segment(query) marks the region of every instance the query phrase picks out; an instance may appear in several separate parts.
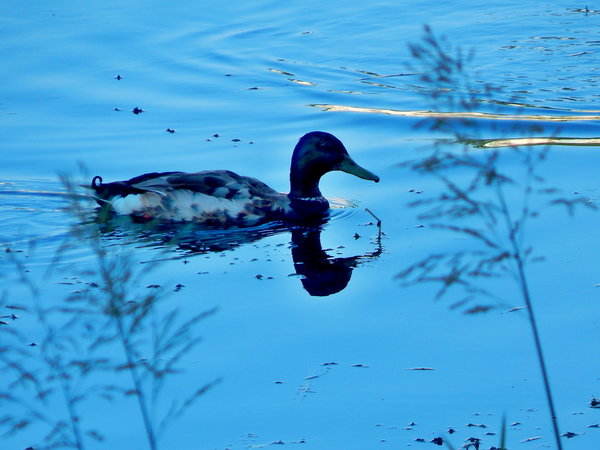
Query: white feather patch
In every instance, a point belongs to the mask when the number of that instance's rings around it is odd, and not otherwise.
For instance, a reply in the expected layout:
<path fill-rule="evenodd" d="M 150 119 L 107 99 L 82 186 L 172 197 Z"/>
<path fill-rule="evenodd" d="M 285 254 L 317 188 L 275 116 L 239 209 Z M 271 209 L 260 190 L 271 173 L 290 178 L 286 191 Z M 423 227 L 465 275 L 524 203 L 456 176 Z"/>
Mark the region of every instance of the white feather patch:
<path fill-rule="evenodd" d="M 186 190 L 175 190 L 168 193 L 168 199 L 163 196 L 153 192 L 131 195 L 123 197 L 115 197 L 111 202 L 114 210 L 119 214 L 128 215 L 147 215 L 153 218 L 180 221 L 200 221 L 204 218 L 214 218 L 219 215 L 234 217 L 244 212 L 251 199 L 226 199 Z M 257 219 L 251 215 L 245 220 Z"/>

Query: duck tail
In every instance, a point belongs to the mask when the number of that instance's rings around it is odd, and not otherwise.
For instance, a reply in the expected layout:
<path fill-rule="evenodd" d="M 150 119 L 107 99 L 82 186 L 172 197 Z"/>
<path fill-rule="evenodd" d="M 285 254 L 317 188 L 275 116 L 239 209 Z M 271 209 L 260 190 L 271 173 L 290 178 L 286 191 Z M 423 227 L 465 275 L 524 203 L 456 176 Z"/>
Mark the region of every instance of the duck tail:
<path fill-rule="evenodd" d="M 91 183 L 90 187 L 96 191 L 101 187 L 103 180 L 101 176 L 94 176 Z"/>
<path fill-rule="evenodd" d="M 90 196 L 100 205 L 111 204 L 106 191 L 108 187 L 103 184 L 103 180 L 101 176 L 94 176 L 90 184 L 88 185 L 82 185 L 82 187 L 93 190 L 95 192 Z"/>
<path fill-rule="evenodd" d="M 80 187 L 87 189 L 92 189 L 96 191 L 99 189 L 102 184 L 102 177 L 98 176 L 95 176 L 90 184 L 79 184 Z"/>

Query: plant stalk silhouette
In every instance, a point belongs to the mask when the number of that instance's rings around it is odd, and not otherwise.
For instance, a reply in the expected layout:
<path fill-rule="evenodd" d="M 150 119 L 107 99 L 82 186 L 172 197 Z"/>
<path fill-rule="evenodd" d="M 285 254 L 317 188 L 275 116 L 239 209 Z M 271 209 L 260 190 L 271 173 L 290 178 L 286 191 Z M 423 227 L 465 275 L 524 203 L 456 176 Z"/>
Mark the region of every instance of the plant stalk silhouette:
<path fill-rule="evenodd" d="M 472 249 L 443 252 L 430 255 L 404 269 L 398 276 L 406 284 L 431 282 L 440 284 L 436 299 L 446 295 L 451 288 L 461 287 L 468 295 L 457 305 L 463 305 L 480 296 L 499 299 L 497 295 L 484 287 L 482 281 L 492 277 L 508 276 L 513 278 L 526 306 L 544 386 L 557 448 L 562 449 L 558 421 L 525 266 L 537 260 L 527 242 L 525 234 L 528 222 L 540 214 L 532 205 L 534 201 L 544 200 L 547 205 L 564 205 L 571 214 L 577 205 L 591 206 L 582 199 L 571 200 L 560 197 L 556 190 L 543 187 L 544 180 L 539 174 L 539 166 L 546 158 L 549 147 L 537 148 L 523 143 L 534 141 L 520 140 L 500 151 L 488 134 L 502 136 L 506 134 L 530 137 L 538 135 L 545 130 L 537 124 L 521 121 L 488 120 L 495 117 L 500 119 L 513 102 L 498 99 L 504 92 L 489 84 L 473 80 L 467 68 L 473 57 L 450 45 L 445 38 L 436 36 L 428 26 L 421 41 L 409 45 L 412 57 L 409 69 L 418 75 L 422 84 L 419 88 L 430 104 L 433 117 L 417 124 L 453 137 L 449 145 L 448 139 L 438 141 L 425 156 L 402 164 L 421 174 L 434 177 L 442 185 L 441 193 L 410 203 L 425 210 L 419 217 L 431 221 L 433 228 L 446 230 L 471 239 L 476 247 Z M 489 307 L 479 305 L 466 312 L 487 311 Z M 453 118 L 448 118 L 447 112 L 465 112 L 477 114 L 458 114 Z M 482 109 L 485 113 L 485 123 L 476 119 Z M 488 133 L 487 140 L 480 137 L 481 132 Z M 515 206 L 515 198 L 521 201 Z"/>
<path fill-rule="evenodd" d="M 114 393 L 122 393 L 124 397 L 135 396 L 148 447 L 152 450 L 159 449 L 159 437 L 169 423 L 187 411 L 201 395 L 218 383 L 217 379 L 196 388 L 180 401 L 169 398 L 170 407 L 164 408 L 163 395 L 167 381 L 181 371 L 180 363 L 183 357 L 201 342 L 196 329 L 200 322 L 216 312 L 215 308 L 181 319 L 177 308 L 165 306 L 171 310 L 164 312 L 158 309 L 166 295 L 162 289 L 138 291 L 142 281 L 160 262 L 144 265 L 143 270 L 127 245 L 109 245 L 103 239 L 90 215 L 89 200 L 80 194 L 69 178 L 62 178 L 71 226 L 39 282 L 28 269 L 24 259 L 33 256 L 35 247 L 31 245 L 24 257 L 6 245 L 4 253 L 17 274 L 16 280 L 30 292 L 31 306 L 10 306 L 28 313 L 32 308 L 39 325 L 40 344 L 30 344 L 23 350 L 27 337 L 17 326 L 0 326 L 0 356 L 0 369 L 3 374 L 13 373 L 13 380 L 4 378 L 6 388 L 0 388 L 0 401 L 20 406 L 23 410 L 23 415 L 11 407 L 11 413 L 0 417 L 0 425 L 10 435 L 27 429 L 34 422 L 47 424 L 49 431 L 42 439 L 43 448 L 67 447 L 85 449 L 90 438 L 100 443 L 104 438 L 100 432 L 86 427 L 91 418 L 81 416 L 80 404 L 95 395 L 112 400 Z M 56 273 L 67 273 L 79 283 L 92 278 L 85 289 L 79 289 L 63 299 L 52 299 L 51 304 L 45 304 L 40 283 L 48 283 Z M 123 385 L 107 382 L 105 377 L 99 384 L 90 384 L 90 377 L 112 371 L 111 380 L 120 380 L 119 374 L 127 372 L 132 382 Z M 90 257 L 84 265 L 69 263 L 70 251 L 88 250 Z M 61 403 L 66 412 L 66 418 L 46 412 L 50 400 Z M 121 349 L 121 356 L 114 352 L 116 346 Z M 1 305 L 10 292 L 0 298 Z"/>

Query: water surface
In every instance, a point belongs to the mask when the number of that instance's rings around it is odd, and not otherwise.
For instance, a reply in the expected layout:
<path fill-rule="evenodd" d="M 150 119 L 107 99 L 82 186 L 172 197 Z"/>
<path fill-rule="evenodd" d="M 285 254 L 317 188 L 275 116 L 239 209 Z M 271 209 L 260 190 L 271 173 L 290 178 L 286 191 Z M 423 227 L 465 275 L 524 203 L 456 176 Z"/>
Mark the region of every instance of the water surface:
<path fill-rule="evenodd" d="M 415 111 L 429 110 L 420 81 L 404 64 L 411 59 L 406 44 L 419 38 L 425 23 L 464 49 L 475 49 L 474 83 L 492 82 L 504 88 L 487 110 L 509 115 L 508 124 L 544 125 L 546 137 L 556 133 L 575 140 L 553 146 L 542 173 L 549 185 L 597 203 L 597 141 L 576 141 L 598 138 L 600 14 L 566 2 L 445 2 L 262 2 L 194 5 L 187 2 L 24 2 L 6 1 L 0 6 L 3 35 L 0 52 L 7 69 L 0 72 L 0 220 L 0 233 L 11 249 L 24 252 L 30 272 L 39 280 L 69 232 L 68 201 L 57 174 L 70 174 L 80 184 L 99 174 L 108 182 L 152 171 L 226 169 L 257 177 L 279 191 L 287 191 L 290 154 L 298 138 L 310 130 L 330 131 L 341 139 L 357 162 L 382 177 L 378 185 L 337 172 L 324 177 L 321 190 L 341 207 L 316 232 L 277 225 L 244 232 L 193 231 L 173 241 L 172 230 L 148 230 L 124 220 L 98 229 L 105 246 L 130 253 L 140 268 L 160 259 L 162 263 L 135 287 L 142 293 L 159 284 L 169 295 L 161 311 L 176 307 L 189 316 L 218 307 L 198 330 L 204 341 L 184 358 L 185 371 L 167 391 L 172 397 L 221 377 L 223 381 L 203 395 L 188 413 L 170 425 L 161 439 L 162 448 L 255 448 L 283 444 L 305 448 L 400 448 L 445 435 L 458 448 L 469 436 L 483 439 L 483 449 L 499 444 L 500 419 L 507 414 L 509 447 L 553 448 L 552 432 L 525 311 L 506 312 L 524 305 L 510 279 L 493 286 L 504 301 L 478 300 L 496 307 L 485 314 L 470 315 L 449 307 L 455 299 L 432 300 L 434 291 L 428 286 L 402 287 L 395 276 L 403 267 L 430 253 L 471 244 L 424 225 L 407 205 L 413 199 L 435 193 L 436 185 L 398 165 L 444 137 L 416 125 Z M 598 391 L 597 215 L 587 210 L 570 217 L 562 209 L 545 207 L 528 236 L 545 261 L 531 267 L 530 276 L 562 431 L 579 435 L 564 442 L 565 448 L 594 449 L 600 439 L 598 410 L 587 407 Z M 86 401 L 81 415 L 106 435 L 103 443 L 90 443 L 90 448 L 144 448 L 142 425 L 133 399 Z M 94 263 L 94 254 L 83 245 L 65 252 L 62 269 L 43 281 L 44 302 L 52 305 L 92 279 L 64 280 Z M 307 260 L 318 274 L 328 262 L 345 271 L 337 289 L 317 295 L 305 281 Z M 29 301 L 4 255 L 5 305 Z M 506 134 L 496 117 L 481 120 L 480 137 L 489 140 L 520 137 Z M 25 313 L 10 323 L 36 342 L 42 335 L 33 314 Z M 10 448 L 23 448 L 40 442 L 43 426 L 7 439 Z M 379 243 L 377 229 L 365 207 L 382 219 L 384 235 Z M 293 252 L 306 247 L 310 259 Z"/>

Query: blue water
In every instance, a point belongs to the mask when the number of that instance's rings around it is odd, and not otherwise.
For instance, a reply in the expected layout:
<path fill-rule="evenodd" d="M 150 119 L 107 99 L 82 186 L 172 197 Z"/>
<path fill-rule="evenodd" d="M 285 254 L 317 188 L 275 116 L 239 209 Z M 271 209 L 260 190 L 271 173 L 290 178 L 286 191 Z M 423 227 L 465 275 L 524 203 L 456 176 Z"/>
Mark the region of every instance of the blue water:
<path fill-rule="evenodd" d="M 144 295 L 148 285 L 161 285 L 169 294 L 158 313 L 177 308 L 188 317 L 216 307 L 219 311 L 202 321 L 198 334 L 204 341 L 183 359 L 184 370 L 166 390 L 166 397 L 177 397 L 215 379 L 223 378 L 160 436 L 161 449 L 259 448 L 278 444 L 317 449 L 405 448 L 444 435 L 457 448 L 469 437 L 483 438 L 482 449 L 498 445 L 502 415 L 507 415 L 509 448 L 554 448 L 548 412 L 525 311 L 506 312 L 524 304 L 510 279 L 490 285 L 503 302 L 482 298 L 478 302 L 497 306 L 486 314 L 469 315 L 450 306 L 457 298 L 435 300 L 432 286 L 404 287 L 394 276 L 407 265 L 433 252 L 470 245 L 467 241 L 426 226 L 407 205 L 421 195 L 435 194 L 438 185 L 398 165 L 444 137 L 416 125 L 419 119 L 403 113 L 430 109 L 420 81 L 405 65 L 411 58 L 406 43 L 418 40 L 426 23 L 456 46 L 475 50 L 473 81 L 502 85 L 503 114 L 531 116 L 526 125 L 545 125 L 547 133 L 574 138 L 598 138 L 600 14 L 569 2 L 386 2 L 231 2 L 196 4 L 188 2 L 20 2 L 6 0 L 0 4 L 0 54 L 4 68 L 0 73 L 0 237 L 25 259 L 33 277 L 43 285 L 44 301 L 53 306 L 89 280 L 79 273 L 94 265 L 94 256 L 84 244 L 65 251 L 61 270 L 42 276 L 69 232 L 68 201 L 57 175 L 68 174 L 81 184 L 100 174 L 108 182 L 152 171 L 226 169 L 261 179 L 277 190 L 287 191 L 291 151 L 300 136 L 315 129 L 338 135 L 358 163 L 382 177 L 378 185 L 340 173 L 327 174 L 320 189 L 339 206 L 317 236 L 330 259 L 362 257 L 339 292 L 326 296 L 309 295 L 294 264 L 292 229 L 276 226 L 229 234 L 207 231 L 174 242 L 172 229 L 148 233 L 141 225 L 121 221 L 99 231 L 105 246 L 131 255 L 142 274 L 150 261 L 163 261 L 134 287 Z M 562 431 L 579 435 L 563 442 L 565 448 L 596 449 L 600 443 L 600 411 L 588 407 L 592 396 L 600 397 L 598 343 L 597 212 L 582 209 L 573 218 L 559 208 L 544 208 L 527 236 L 544 262 L 530 266 L 530 279 Z M 598 199 L 598 146 L 554 145 L 541 172 L 550 186 L 562 189 L 566 197 L 585 196 L 594 206 Z M 89 448 L 145 448 L 143 427 L 131 396 L 109 402 L 92 397 L 81 404 L 83 421 L 106 436 L 103 442 L 88 441 Z M 29 293 L 17 280 L 9 258 L 3 255 L 4 305 L 29 302 Z M 48 430 L 41 425 L 2 440 L 2 450 L 38 445 Z M 44 336 L 32 312 L 8 323 L 36 343 Z M 481 138 L 514 137 L 481 121 Z M 97 376 L 100 383 L 128 383 L 126 377 L 109 373 Z M 377 242 L 377 229 L 365 207 L 382 219 L 384 236 Z M 65 410 L 53 403 L 48 410 L 59 417 Z M 559 123 L 540 116 L 572 117 Z M 0 416 L 13 410 L 4 402 Z"/>

